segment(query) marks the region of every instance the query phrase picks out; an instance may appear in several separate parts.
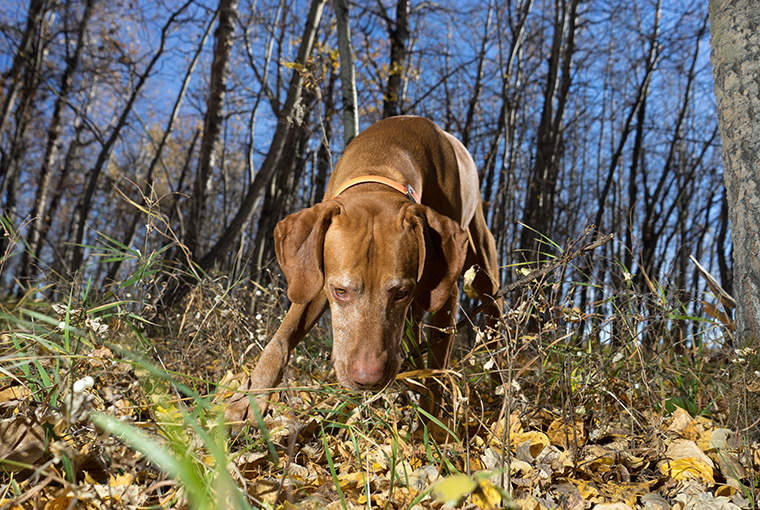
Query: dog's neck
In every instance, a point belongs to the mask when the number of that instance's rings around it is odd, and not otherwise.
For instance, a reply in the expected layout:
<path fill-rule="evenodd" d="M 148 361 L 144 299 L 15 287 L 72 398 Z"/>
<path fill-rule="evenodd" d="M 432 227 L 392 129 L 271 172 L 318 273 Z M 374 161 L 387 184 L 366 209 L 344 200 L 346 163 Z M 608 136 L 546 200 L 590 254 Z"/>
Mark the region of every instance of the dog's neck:
<path fill-rule="evenodd" d="M 349 180 L 339 187 L 332 198 L 336 198 L 347 189 L 355 185 L 363 183 L 377 183 L 386 185 L 406 195 L 410 201 L 417 204 L 421 203 L 418 195 L 410 185 L 404 185 L 385 177 L 373 175 L 364 175 Z"/>

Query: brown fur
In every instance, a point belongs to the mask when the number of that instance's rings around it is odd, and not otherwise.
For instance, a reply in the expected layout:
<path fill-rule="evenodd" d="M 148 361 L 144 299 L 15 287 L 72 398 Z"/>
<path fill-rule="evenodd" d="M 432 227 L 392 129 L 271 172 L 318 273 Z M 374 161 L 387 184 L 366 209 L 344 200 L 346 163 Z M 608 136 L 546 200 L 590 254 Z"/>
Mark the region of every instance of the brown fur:
<path fill-rule="evenodd" d="M 498 272 L 494 240 L 484 221 L 475 164 L 463 144 L 425 118 L 404 116 L 382 120 L 364 131 L 349 145 L 330 178 L 324 202 L 284 218 L 274 231 L 277 257 L 288 283 L 288 297 L 293 302 L 278 330 L 263 351 L 254 371 L 228 403 L 225 414 L 228 421 L 242 423 L 251 420 L 248 392 L 259 393 L 277 386 L 294 348 L 330 306 L 333 331 L 333 362 L 339 383 L 353 390 L 380 389 L 395 379 L 401 365 L 401 340 L 407 315 L 411 315 L 418 337 L 422 313 L 435 311 L 430 322 L 435 331 L 443 331 L 455 324 L 458 298 L 457 277 L 474 263 L 485 269 L 475 278 L 474 287 L 480 296 L 494 296 L 497 290 Z M 352 186 L 333 199 L 336 190 L 350 178 L 376 174 L 413 187 L 421 199 L 421 205 L 412 203 L 407 196 L 383 184 L 368 183 Z M 434 335 L 430 347 L 430 368 L 447 368 L 453 338 L 450 333 Z M 498 317 L 502 303 L 494 303 L 486 312 Z M 261 396 L 257 401 L 263 413 L 269 402 Z"/>

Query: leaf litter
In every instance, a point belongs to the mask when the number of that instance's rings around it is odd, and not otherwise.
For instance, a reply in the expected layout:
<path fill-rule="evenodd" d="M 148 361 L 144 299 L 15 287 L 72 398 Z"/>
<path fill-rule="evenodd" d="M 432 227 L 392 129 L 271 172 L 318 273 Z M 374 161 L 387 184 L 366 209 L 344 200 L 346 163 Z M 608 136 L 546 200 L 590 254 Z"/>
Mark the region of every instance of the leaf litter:
<path fill-rule="evenodd" d="M 650 384 L 632 383 L 646 364 L 634 362 L 638 353 L 631 347 L 622 358 L 613 352 L 597 366 L 615 364 L 618 369 L 594 370 L 592 364 L 577 363 L 574 370 L 551 369 L 551 362 L 590 356 L 588 350 L 555 357 L 544 349 L 520 349 L 508 366 L 520 376 L 498 380 L 491 375 L 500 366 L 507 375 L 504 358 L 495 359 L 482 347 L 488 335 L 480 335 L 454 366 L 457 377 L 415 372 L 400 375 L 396 384 L 379 395 L 350 393 L 333 384 L 323 352 L 297 352 L 271 412 L 233 438 L 221 431 L 220 415 L 225 396 L 234 391 L 236 367 L 250 369 L 250 354 L 242 366 L 237 364 L 245 344 L 265 341 L 277 321 L 275 312 L 243 314 L 244 305 L 229 298 L 206 309 L 196 296 L 180 318 L 179 334 L 163 335 L 160 328 L 147 328 L 138 337 L 151 340 L 140 356 L 132 355 L 134 329 L 115 320 L 112 329 L 80 310 L 68 314 L 70 323 L 42 335 L 29 323 L 11 326 L 0 336 L 3 364 L 0 373 L 0 461 L 2 465 L 0 508 L 196 508 L 203 497 L 218 507 L 289 508 L 479 508 L 645 510 L 741 510 L 757 507 L 760 446 L 725 426 L 726 414 L 716 384 L 701 384 L 702 413 L 667 404 L 677 392 L 666 377 L 659 380 L 661 401 L 653 400 Z M 417 388 L 429 383 L 431 376 L 446 380 L 452 405 L 442 420 L 428 420 L 419 413 Z M 99 426 L 93 416 L 108 416 L 137 430 L 148 446 L 140 446 Z M 203 490 L 194 497 L 186 480 L 156 459 L 159 450 L 188 465 Z M 81 340 L 76 352 L 56 352 L 49 344 L 61 341 L 66 329 Z M 525 334 L 511 345 L 530 344 L 536 338 Z M 223 489 L 228 472 L 235 489 Z"/>

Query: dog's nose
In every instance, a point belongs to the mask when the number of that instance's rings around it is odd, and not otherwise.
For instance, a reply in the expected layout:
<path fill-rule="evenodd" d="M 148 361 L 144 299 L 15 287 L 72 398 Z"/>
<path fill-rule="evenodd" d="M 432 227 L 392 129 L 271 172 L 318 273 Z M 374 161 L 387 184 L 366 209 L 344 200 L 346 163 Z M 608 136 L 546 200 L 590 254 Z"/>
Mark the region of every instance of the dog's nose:
<path fill-rule="evenodd" d="M 351 379 L 355 384 L 366 387 L 373 387 L 381 383 L 385 375 L 385 360 L 377 356 L 367 357 L 362 356 L 355 360 L 352 365 L 351 374 Z"/>

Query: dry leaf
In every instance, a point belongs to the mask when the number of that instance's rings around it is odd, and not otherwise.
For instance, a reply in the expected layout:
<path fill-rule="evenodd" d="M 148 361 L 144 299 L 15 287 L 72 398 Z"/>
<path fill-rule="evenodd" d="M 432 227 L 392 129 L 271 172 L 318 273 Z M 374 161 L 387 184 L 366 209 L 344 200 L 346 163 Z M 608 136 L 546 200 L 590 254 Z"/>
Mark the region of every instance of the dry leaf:
<path fill-rule="evenodd" d="M 713 471 L 712 467 L 699 458 L 695 457 L 684 457 L 677 460 L 662 463 L 659 470 L 664 474 L 681 481 L 696 480 L 711 484 L 714 484 Z"/>
<path fill-rule="evenodd" d="M 45 433 L 41 424 L 37 421 L 21 415 L 15 415 L 14 417 L 0 420 L 0 460 L 11 461 L 26 464 L 32 464 L 42 457 L 45 452 Z M 11 471 L 19 470 L 19 467 L 3 462 L 3 467 Z"/>
<path fill-rule="evenodd" d="M 697 424 L 696 420 L 684 409 L 677 407 L 672 417 L 671 423 L 667 430 L 676 432 L 684 438 L 692 440 L 696 440 L 698 435 L 696 426 Z"/>

